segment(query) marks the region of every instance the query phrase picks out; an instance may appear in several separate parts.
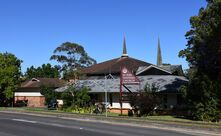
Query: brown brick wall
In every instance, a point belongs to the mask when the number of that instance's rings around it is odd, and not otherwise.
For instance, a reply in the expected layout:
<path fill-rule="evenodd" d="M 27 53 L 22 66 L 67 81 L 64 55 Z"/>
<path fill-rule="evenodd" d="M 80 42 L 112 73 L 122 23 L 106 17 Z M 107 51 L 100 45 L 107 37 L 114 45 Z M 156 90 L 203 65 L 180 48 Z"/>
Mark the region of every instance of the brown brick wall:
<path fill-rule="evenodd" d="M 113 108 L 108 110 L 112 113 L 115 113 L 120 114 L 121 112 L 121 110 L 117 108 Z M 123 114 L 127 115 L 128 113 L 128 109 L 122 109 L 122 114 Z"/>
<path fill-rule="evenodd" d="M 44 96 L 16 96 L 15 98 L 15 102 L 18 100 L 28 100 L 28 107 L 44 107 L 45 105 L 44 106 L 45 100 Z"/>

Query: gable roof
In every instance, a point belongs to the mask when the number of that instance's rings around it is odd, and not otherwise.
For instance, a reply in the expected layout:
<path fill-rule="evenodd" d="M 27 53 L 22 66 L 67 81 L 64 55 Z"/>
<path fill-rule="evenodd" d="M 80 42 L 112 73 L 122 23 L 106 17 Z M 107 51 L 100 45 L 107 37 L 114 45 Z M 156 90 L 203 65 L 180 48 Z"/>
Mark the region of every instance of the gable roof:
<path fill-rule="evenodd" d="M 61 80 L 57 78 L 33 78 L 30 80 L 28 80 L 22 83 L 20 87 L 21 88 L 38 88 L 42 86 L 54 87 L 55 88 L 61 87 L 65 85 L 65 81 L 63 80 Z"/>
<path fill-rule="evenodd" d="M 149 65 L 151 66 L 145 66 L 139 67 L 136 73 L 136 75 L 139 75 L 153 68 L 164 72 L 170 75 L 171 74 L 173 74 L 171 72 L 166 70 L 154 65 Z"/>
<path fill-rule="evenodd" d="M 172 73 L 173 74 L 180 75 L 178 76 L 183 76 L 184 75 L 183 70 L 181 65 L 160 65 L 162 66 L 157 66 Z"/>
<path fill-rule="evenodd" d="M 81 71 L 83 74 L 90 75 L 97 75 L 114 74 L 119 74 L 120 72 L 120 68 L 123 66 L 125 66 L 130 70 L 134 72 L 136 72 L 139 67 L 142 66 L 149 66 L 153 64 L 151 64 L 134 58 L 128 57 L 120 57 L 122 58 L 117 58 L 100 63 L 94 65 L 86 68 L 81 69 Z"/>

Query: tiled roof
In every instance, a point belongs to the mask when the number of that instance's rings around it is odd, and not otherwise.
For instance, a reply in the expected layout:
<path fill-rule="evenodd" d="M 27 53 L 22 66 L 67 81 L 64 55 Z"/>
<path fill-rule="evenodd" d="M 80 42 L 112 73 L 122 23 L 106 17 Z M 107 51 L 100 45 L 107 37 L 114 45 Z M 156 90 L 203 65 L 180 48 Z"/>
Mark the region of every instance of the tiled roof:
<path fill-rule="evenodd" d="M 111 60 L 96 64 L 92 66 L 85 68 L 81 69 L 81 71 L 83 74 L 92 75 L 96 75 L 113 74 L 118 74 L 120 73 L 120 69 L 122 66 L 126 66 L 129 69 L 134 72 L 136 72 L 139 67 L 142 66 L 147 66 L 151 65 L 151 64 L 140 60 L 129 57 L 122 57 L 120 58 L 116 58 Z"/>
<path fill-rule="evenodd" d="M 159 66 L 159 67 L 168 71 L 172 73 L 176 73 L 177 75 L 182 76 L 184 75 L 182 68 L 182 66 L 180 65 L 163 65 Z"/>
<path fill-rule="evenodd" d="M 140 90 L 140 89 L 144 89 L 144 88 L 147 84 L 151 86 L 153 85 L 157 88 L 158 92 L 172 93 L 176 92 L 175 93 L 179 92 L 179 88 L 183 85 L 185 85 L 189 82 L 188 81 L 185 77 L 181 76 L 167 75 L 149 75 L 145 76 L 138 76 L 138 77 L 140 81 L 140 85 L 127 85 L 127 86 L 132 92 L 136 92 Z M 120 90 L 120 80 L 119 78 L 113 79 L 109 79 L 105 80 L 103 77 L 103 79 L 85 80 L 80 80 L 74 85 L 78 88 L 80 88 L 87 87 L 91 89 L 90 93 L 96 93 L 105 92 L 105 88 L 107 92 L 119 92 Z M 59 92 L 63 92 L 64 91 L 69 87 L 67 86 L 56 89 L 55 91 Z M 123 87 L 123 92 L 127 92 L 128 91 L 124 88 Z"/>
<path fill-rule="evenodd" d="M 61 87 L 65 85 L 65 81 L 61 80 L 57 78 L 34 78 L 30 80 L 28 80 L 26 81 L 21 84 L 20 88 L 37 88 L 43 86 L 54 87 L 56 88 Z"/>
<path fill-rule="evenodd" d="M 157 74 L 153 72 L 149 72 L 153 75 L 171 75 L 172 73 L 170 71 L 163 69 L 162 68 L 155 65 L 152 65 L 148 66 L 143 66 L 139 67 L 137 71 L 136 70 L 136 75 L 149 75 L 151 74 L 146 74 L 144 73 L 151 69 L 159 70 L 161 72 L 157 72 Z"/>

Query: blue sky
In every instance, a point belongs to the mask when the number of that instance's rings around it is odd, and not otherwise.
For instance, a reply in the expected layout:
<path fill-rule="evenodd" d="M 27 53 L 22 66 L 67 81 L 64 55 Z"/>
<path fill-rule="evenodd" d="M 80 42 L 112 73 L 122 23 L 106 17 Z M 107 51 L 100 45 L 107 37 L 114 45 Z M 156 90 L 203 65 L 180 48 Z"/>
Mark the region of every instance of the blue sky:
<path fill-rule="evenodd" d="M 158 36 L 160 37 L 162 54 L 164 63 L 178 64 L 182 64 L 184 69 L 188 68 L 187 62 L 183 59 L 178 57 L 178 52 L 182 49 L 184 49 L 187 42 L 184 35 L 190 29 L 189 18 L 194 15 L 197 15 L 200 7 L 206 7 L 206 0 L 1 0 L 0 5 L 0 52 L 9 52 L 15 54 L 19 59 L 23 60 L 22 69 L 23 73 L 30 65 L 39 66 L 45 63 L 50 63 L 55 64 L 55 62 L 49 61 L 54 49 L 65 41 L 74 42 L 83 45 L 88 54 L 99 62 L 122 56 L 123 36 L 126 35 L 127 48 L 129 56 L 155 64 L 156 63 L 157 43 Z"/>

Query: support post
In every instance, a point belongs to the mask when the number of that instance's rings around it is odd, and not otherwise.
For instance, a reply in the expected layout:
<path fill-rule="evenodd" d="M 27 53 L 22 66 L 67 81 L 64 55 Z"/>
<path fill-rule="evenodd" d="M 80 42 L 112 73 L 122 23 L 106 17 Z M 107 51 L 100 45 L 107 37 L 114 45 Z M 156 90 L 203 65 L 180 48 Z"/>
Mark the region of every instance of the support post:
<path fill-rule="evenodd" d="M 121 73 L 120 82 L 120 100 L 119 98 L 120 102 L 120 113 L 121 111 L 120 115 L 122 115 L 122 110 L 123 106 L 122 101 L 122 85 L 123 87 L 122 80 L 122 75 Z"/>
<path fill-rule="evenodd" d="M 106 83 L 106 79 L 107 79 L 105 75 L 105 111 L 106 113 L 105 114 L 107 118 L 107 92 Z"/>

